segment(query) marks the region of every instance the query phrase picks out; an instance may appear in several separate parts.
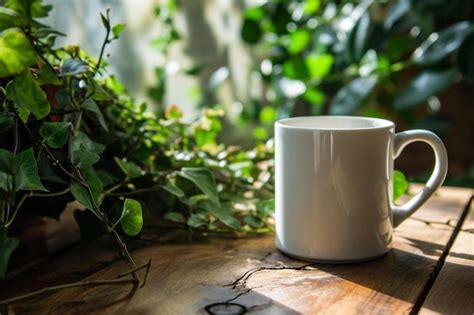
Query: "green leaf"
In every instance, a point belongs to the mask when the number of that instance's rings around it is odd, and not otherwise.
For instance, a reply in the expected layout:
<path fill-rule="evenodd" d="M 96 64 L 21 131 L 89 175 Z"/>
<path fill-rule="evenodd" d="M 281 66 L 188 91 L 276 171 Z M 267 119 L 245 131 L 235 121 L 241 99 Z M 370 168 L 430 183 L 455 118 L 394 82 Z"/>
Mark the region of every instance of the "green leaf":
<path fill-rule="evenodd" d="M 88 99 L 83 103 L 83 107 L 87 110 L 95 113 L 96 115 L 97 113 L 97 119 L 102 128 L 106 131 L 108 131 L 108 127 L 103 115 L 96 102 L 92 99 Z"/>
<path fill-rule="evenodd" d="M 33 77 L 29 69 L 26 69 L 15 77 L 14 80 L 7 85 L 7 96 L 14 101 L 18 109 L 25 109 L 32 113 L 39 120 L 43 118 L 49 114 L 51 108 L 44 92 L 39 86 L 37 82 Z"/>
<path fill-rule="evenodd" d="M 0 148 L 0 172 L 4 172 L 13 175 L 17 173 L 18 171 L 18 165 L 15 156 L 12 152 L 5 149 Z"/>
<path fill-rule="evenodd" d="M 0 134 L 5 132 L 9 130 L 13 125 L 14 124 L 14 120 L 12 116 L 10 113 L 4 112 L 0 112 Z"/>
<path fill-rule="evenodd" d="M 0 32 L 0 78 L 9 76 L 14 74 L 19 73 L 29 66 L 36 63 L 36 54 L 31 45 L 28 39 L 23 32 L 18 29 L 13 28 Z"/>
<path fill-rule="evenodd" d="M 355 79 L 345 86 L 339 90 L 335 96 L 330 108 L 329 113 L 332 115 L 347 115 L 351 114 L 360 107 L 363 103 L 369 96 L 376 85 L 377 81 L 377 76 L 370 76 Z"/>
<path fill-rule="evenodd" d="M 254 20 L 249 18 L 245 18 L 241 29 L 241 36 L 244 41 L 250 44 L 254 44 L 258 42 L 262 36 L 262 30 L 259 23 L 258 22 Z"/>
<path fill-rule="evenodd" d="M 215 140 L 218 134 L 218 132 L 217 132 L 206 130 L 199 128 L 194 128 L 192 132 L 193 136 L 196 141 L 196 143 L 200 149 L 203 149 L 206 145 L 211 144 L 215 144 Z"/>
<path fill-rule="evenodd" d="M 364 54 L 368 48 L 368 44 L 371 34 L 371 21 L 370 16 L 368 12 L 365 12 L 357 22 L 354 28 L 353 32 L 354 32 L 351 52 L 354 59 L 358 61 Z"/>
<path fill-rule="evenodd" d="M 101 12 L 100 15 L 102 23 L 107 30 L 110 30 L 110 22 Z"/>
<path fill-rule="evenodd" d="M 187 225 L 191 227 L 196 228 L 207 225 L 208 223 L 208 222 L 204 216 L 200 214 L 193 214 L 188 218 L 187 223 Z"/>
<path fill-rule="evenodd" d="M 17 238 L 11 238 L 7 236 L 7 230 L 4 226 L 0 225 L 0 278 L 4 278 L 6 274 L 9 261 L 12 253 L 18 246 L 19 242 Z"/>
<path fill-rule="evenodd" d="M 0 148 L 0 188 L 6 192 L 14 191 L 13 182 L 13 177 L 19 172 L 19 167 L 16 159 L 13 153 L 7 150 Z"/>
<path fill-rule="evenodd" d="M 0 172 L 0 189 L 1 189 L 5 192 L 9 192 L 14 191 L 13 186 L 13 182 L 12 180 L 13 176 L 9 174 L 2 172 Z"/>
<path fill-rule="evenodd" d="M 472 33 L 466 37 L 458 52 L 458 67 L 463 75 L 474 81 L 474 57 L 473 59 L 474 53 L 474 33 Z"/>
<path fill-rule="evenodd" d="M 100 156 L 97 154 L 89 151 L 83 146 L 82 145 L 79 149 L 75 150 L 72 151 L 72 161 L 74 165 L 80 169 L 84 169 L 89 168 L 100 160 Z"/>
<path fill-rule="evenodd" d="M 43 139 L 44 143 L 46 143 L 49 147 L 57 149 L 63 147 L 67 140 L 69 135 L 69 131 L 72 125 L 70 122 L 44 122 L 41 126 L 39 132 Z"/>
<path fill-rule="evenodd" d="M 268 133 L 267 129 L 261 126 L 258 126 L 254 128 L 253 132 L 253 136 L 256 140 L 260 140 L 262 141 L 267 140 L 269 136 Z"/>
<path fill-rule="evenodd" d="M 320 0 L 311 0 L 305 2 L 304 11 L 304 13 L 310 15 L 316 13 L 320 6 Z"/>
<path fill-rule="evenodd" d="M 21 22 L 20 18 L 17 13 L 12 10 L 9 9 L 4 7 L 0 7 L 0 31 L 2 31 L 6 29 L 12 28 L 20 26 L 22 21 Z"/>
<path fill-rule="evenodd" d="M 256 206 L 258 215 L 261 217 L 265 217 L 273 215 L 275 210 L 275 200 L 273 199 L 268 199 L 266 200 L 262 200 L 258 202 L 257 202 Z"/>
<path fill-rule="evenodd" d="M 304 98 L 312 104 L 317 106 L 322 105 L 325 99 L 325 95 L 321 90 L 314 88 L 307 90 L 304 94 Z"/>
<path fill-rule="evenodd" d="M 78 59 L 67 59 L 63 61 L 63 62 L 59 76 L 72 76 L 80 74 L 85 73 L 89 70 L 89 67 L 87 63 L 82 60 Z"/>
<path fill-rule="evenodd" d="M 209 200 L 205 200 L 199 203 L 199 207 L 203 209 L 208 213 L 214 216 L 221 222 L 227 226 L 232 229 L 239 229 L 241 226 L 240 221 L 233 216 L 231 209 L 231 205 L 228 203 L 223 203 L 219 206 Z"/>
<path fill-rule="evenodd" d="M 81 132 L 77 132 L 75 137 L 74 137 L 72 149 L 74 150 L 78 150 L 82 148 L 84 148 L 88 151 L 92 152 L 99 155 L 100 154 L 105 150 L 105 145 L 92 141 L 85 133 Z"/>
<path fill-rule="evenodd" d="M 39 85 L 50 84 L 55 85 L 59 85 L 61 84 L 61 80 L 59 79 L 57 74 L 48 66 L 43 66 L 38 72 L 38 83 Z"/>
<path fill-rule="evenodd" d="M 196 185 L 196 187 L 200 189 L 203 193 L 207 195 L 209 199 L 219 206 L 219 199 L 218 195 L 217 188 L 213 174 L 206 168 L 196 168 L 186 167 L 181 169 L 178 173 L 178 175 L 189 180 Z"/>
<path fill-rule="evenodd" d="M 19 169 L 15 177 L 15 191 L 26 190 L 33 190 L 48 191 L 42 184 L 39 177 L 37 163 L 34 156 L 33 147 L 17 154 L 16 159 Z"/>
<path fill-rule="evenodd" d="M 450 69 L 442 71 L 436 71 L 428 70 L 421 73 L 408 83 L 408 84 L 397 96 L 394 102 L 395 109 L 400 110 L 405 110 L 413 108 L 425 101 L 430 97 L 439 93 L 448 87 L 449 87 L 456 77 L 457 73 L 456 69 Z"/>
<path fill-rule="evenodd" d="M 96 175 L 100 181 L 103 187 L 105 187 L 113 184 L 117 182 L 117 178 L 112 175 L 108 172 L 104 170 L 100 169 L 95 171 Z"/>
<path fill-rule="evenodd" d="M 306 30 L 301 29 L 295 31 L 290 34 L 290 44 L 288 48 L 288 51 L 292 54 L 297 54 L 304 50 L 306 48 L 310 41 L 311 37 L 310 32 Z"/>
<path fill-rule="evenodd" d="M 466 21 L 453 24 L 439 32 L 438 34 L 431 35 L 415 51 L 412 58 L 414 63 L 420 65 L 428 65 L 437 63 L 459 48 L 467 35 L 473 31 L 472 23 L 468 21 Z"/>
<path fill-rule="evenodd" d="M 270 106 L 266 106 L 262 108 L 259 115 L 259 119 L 262 124 L 270 124 L 274 122 L 276 118 L 276 112 L 274 108 Z"/>
<path fill-rule="evenodd" d="M 246 8 L 244 13 L 244 17 L 251 20 L 256 21 L 262 20 L 265 16 L 265 11 L 263 7 L 264 6 L 250 6 Z"/>
<path fill-rule="evenodd" d="M 94 201 L 97 206 L 100 206 L 100 197 L 102 190 L 102 184 L 92 168 L 82 170 L 82 176 L 87 184 L 88 184 L 91 190 L 92 196 Z M 75 199 L 87 208 L 93 211 L 94 207 L 91 199 L 87 189 L 80 184 L 75 181 L 71 183 L 71 192 Z"/>
<path fill-rule="evenodd" d="M 186 220 L 182 213 L 178 212 L 169 212 L 163 217 L 167 220 L 179 223 L 183 223 L 187 221 Z"/>
<path fill-rule="evenodd" d="M 334 62 L 334 56 L 327 54 L 323 54 L 319 55 L 311 55 L 306 58 L 306 63 L 309 73 L 311 79 L 319 79 L 324 77 L 329 73 Z"/>
<path fill-rule="evenodd" d="M 181 198 L 185 196 L 184 192 L 179 187 L 174 184 L 170 182 L 169 181 L 166 185 L 162 186 L 161 187 L 170 193 L 179 198 Z"/>
<path fill-rule="evenodd" d="M 134 178 L 138 177 L 142 175 L 142 171 L 140 167 L 136 164 L 132 162 L 128 162 L 118 158 L 119 157 L 114 157 L 114 159 L 119 167 L 123 171 L 125 175 L 131 178 Z"/>
<path fill-rule="evenodd" d="M 248 216 L 244 217 L 244 222 L 250 226 L 254 228 L 258 228 L 262 227 L 263 223 L 261 219 L 257 216 Z"/>
<path fill-rule="evenodd" d="M 120 23 L 115 25 L 114 25 L 112 29 L 112 34 L 113 32 L 114 37 L 118 38 L 125 28 L 125 24 Z"/>
<path fill-rule="evenodd" d="M 80 184 L 76 182 L 73 182 L 70 187 L 71 192 L 75 199 L 80 203 L 87 208 L 91 210 L 95 209 L 94 208 L 89 196 L 87 189 L 86 189 Z"/>
<path fill-rule="evenodd" d="M 293 57 L 283 63 L 283 72 L 285 76 L 291 79 L 297 79 L 302 80 L 308 77 L 309 74 L 307 66 L 303 58 L 295 57 Z"/>
<path fill-rule="evenodd" d="M 41 0 L 8 0 L 5 5 L 7 7 L 15 11 L 23 17 L 29 20 L 32 18 L 39 18 L 48 16 L 48 12 L 52 9 L 52 5 L 42 5 Z"/>
<path fill-rule="evenodd" d="M 112 98 L 104 88 L 98 83 L 94 80 L 92 80 L 93 90 L 94 94 L 93 92 L 92 98 L 95 100 L 100 101 L 104 101 L 111 100 Z"/>
<path fill-rule="evenodd" d="M 126 198 L 123 206 L 121 224 L 123 230 L 127 235 L 132 236 L 139 234 L 143 226 L 142 208 L 140 203 L 133 199 Z"/>
<path fill-rule="evenodd" d="M 27 123 L 30 113 L 30 111 L 25 108 L 19 108 L 18 110 L 18 114 L 22 122 Z"/>
<path fill-rule="evenodd" d="M 407 191 L 408 187 L 408 181 L 407 181 L 405 176 L 401 171 L 395 170 L 394 169 L 393 178 L 393 201 L 395 201 Z"/>

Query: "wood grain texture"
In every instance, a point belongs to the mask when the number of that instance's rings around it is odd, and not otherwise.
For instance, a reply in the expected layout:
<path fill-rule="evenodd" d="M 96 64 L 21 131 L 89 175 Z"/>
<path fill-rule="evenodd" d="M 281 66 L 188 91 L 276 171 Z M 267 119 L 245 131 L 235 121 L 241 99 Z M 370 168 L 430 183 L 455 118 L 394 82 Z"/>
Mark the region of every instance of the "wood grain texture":
<path fill-rule="evenodd" d="M 470 189 L 444 188 L 411 218 L 398 227 L 394 234 L 394 249 L 383 257 L 370 262 L 345 265 L 313 264 L 292 259 L 275 250 L 273 236 L 236 239 L 219 237 L 209 237 L 189 242 L 187 236 L 166 242 L 149 243 L 146 247 L 139 248 L 133 253 L 138 265 L 145 262 L 151 257 L 153 261 L 145 288 L 136 290 L 129 286 L 98 287 L 63 290 L 44 298 L 14 305 L 12 309 L 23 313 L 46 314 L 70 313 L 85 314 L 205 314 L 207 310 L 217 313 L 231 310 L 237 313 L 244 310 L 256 314 L 313 314 L 317 312 L 331 314 L 380 313 L 384 314 L 409 313 L 436 266 L 471 195 Z M 104 279 L 113 279 L 124 270 L 124 262 L 114 262 L 85 278 L 89 280 Z M 93 259 L 85 250 L 79 258 L 86 265 Z M 432 311 L 442 311 L 435 304 Z M 23 286 L 28 283 L 23 279 Z"/>
<path fill-rule="evenodd" d="M 468 214 L 451 248 L 444 264 L 439 274 L 424 303 L 420 313 L 423 314 L 430 314 L 436 312 L 446 314 L 474 314 L 474 212 L 471 205 L 468 210 Z"/>

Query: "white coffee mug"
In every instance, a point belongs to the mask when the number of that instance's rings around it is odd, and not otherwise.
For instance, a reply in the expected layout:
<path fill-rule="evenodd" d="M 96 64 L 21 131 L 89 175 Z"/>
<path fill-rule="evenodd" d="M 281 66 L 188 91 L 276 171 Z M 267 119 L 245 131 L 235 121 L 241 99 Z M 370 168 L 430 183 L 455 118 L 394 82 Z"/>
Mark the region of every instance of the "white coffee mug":
<path fill-rule="evenodd" d="M 291 117 L 275 123 L 275 150 L 276 244 L 279 249 L 290 256 L 311 261 L 334 262 L 363 261 L 383 255 L 391 248 L 392 230 L 421 206 L 443 183 L 447 172 L 447 153 L 442 141 L 434 133 L 424 130 L 411 130 L 395 134 L 395 126 L 393 122 L 383 119 L 342 116 Z M 432 147 L 435 157 L 435 165 L 433 173 L 422 190 L 402 206 L 395 206 L 392 201 L 392 182 L 394 161 L 406 145 L 416 141 L 426 142 Z"/>

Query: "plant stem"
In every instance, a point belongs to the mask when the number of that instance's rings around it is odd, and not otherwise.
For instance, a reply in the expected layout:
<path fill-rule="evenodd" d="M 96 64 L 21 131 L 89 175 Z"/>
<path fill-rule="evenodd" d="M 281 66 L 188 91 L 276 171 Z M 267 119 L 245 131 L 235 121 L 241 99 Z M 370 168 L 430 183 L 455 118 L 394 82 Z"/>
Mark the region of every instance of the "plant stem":
<path fill-rule="evenodd" d="M 117 278 L 122 278 L 128 275 L 132 274 L 145 268 L 149 269 L 151 264 L 151 259 L 149 259 L 148 263 L 145 264 L 137 267 L 133 269 L 126 272 L 122 273 L 117 276 Z M 146 275 L 144 278 L 146 279 Z"/>
<path fill-rule="evenodd" d="M 18 117 L 15 116 L 14 121 L 14 127 L 13 131 L 14 139 L 13 154 L 16 155 L 18 151 L 19 145 L 19 141 L 18 124 Z"/>
<path fill-rule="evenodd" d="M 55 71 L 55 69 L 47 59 L 47 58 L 42 55 L 39 51 L 36 51 L 38 56 L 42 59 L 45 63 L 53 72 L 57 77 L 56 69 Z"/>
<path fill-rule="evenodd" d="M 113 196 L 128 196 L 142 193 L 147 192 L 149 192 L 157 190 L 160 186 L 158 185 L 147 188 L 137 189 L 133 191 L 125 192 L 109 192 L 108 195 Z"/>
<path fill-rule="evenodd" d="M 103 194 L 106 195 L 112 193 L 114 191 L 127 183 L 129 179 L 127 176 L 123 181 L 106 190 L 105 190 Z"/>
<path fill-rule="evenodd" d="M 75 130 L 79 130 L 80 126 L 80 125 L 82 118 L 83 111 L 81 110 L 79 110 L 76 120 L 75 126 Z"/>
<path fill-rule="evenodd" d="M 61 191 L 53 193 L 35 194 L 30 195 L 30 197 L 54 197 L 59 196 L 65 194 L 70 191 L 70 188 L 68 186 L 67 188 Z"/>
<path fill-rule="evenodd" d="M 110 27 L 107 27 L 106 30 L 106 34 L 105 39 L 103 43 L 100 51 L 99 58 L 96 65 L 95 70 L 97 72 L 99 68 L 102 61 L 106 45 L 110 42 L 109 38 L 110 32 Z M 110 9 L 107 9 L 106 16 L 107 14 L 107 19 L 110 20 L 109 17 L 109 13 Z"/>
<path fill-rule="evenodd" d="M 33 292 L 18 296 L 13 298 L 0 301 L 0 305 L 7 305 L 11 304 L 30 298 L 38 296 L 47 292 L 55 291 L 67 288 L 79 287 L 90 286 L 111 285 L 120 284 L 127 284 L 125 283 L 133 284 L 136 288 L 140 281 L 133 279 L 113 279 L 111 280 L 99 280 L 85 281 L 70 283 L 54 286 L 44 288 Z"/>
<path fill-rule="evenodd" d="M 87 190 L 89 198 L 93 207 L 93 211 L 96 215 L 103 223 L 107 232 L 112 233 L 116 240 L 121 250 L 122 255 L 125 257 L 128 263 L 132 268 L 137 267 L 133 259 L 130 254 L 126 245 L 122 240 L 117 232 L 110 227 L 107 216 L 104 212 L 100 211 L 100 210 L 96 203 L 90 187 L 80 174 L 79 170 L 75 170 L 75 174 L 72 173 L 65 168 L 62 164 L 52 153 L 48 147 L 42 141 L 35 137 L 27 125 L 23 123 L 23 126 L 27 131 L 31 139 L 33 140 L 41 146 L 47 154 L 48 158 L 52 161 L 53 165 L 57 167 L 71 179 L 77 182 Z M 135 272 L 133 275 L 134 281 L 137 278 Z"/>
<path fill-rule="evenodd" d="M 112 229 L 110 232 L 112 233 L 120 247 L 123 255 L 126 259 L 128 263 L 131 268 L 136 268 L 136 265 L 128 250 L 128 249 L 125 243 L 124 243 L 119 235 L 116 230 Z M 132 274 L 134 280 L 138 279 L 137 278 L 136 274 L 134 271 Z"/>
<path fill-rule="evenodd" d="M 11 216 L 7 221 L 4 226 L 7 227 L 9 227 L 13 222 L 16 217 L 16 216 L 25 200 L 30 196 L 31 196 L 32 192 L 30 191 L 29 193 L 25 193 L 22 197 L 18 203 L 15 207 L 13 212 Z"/>

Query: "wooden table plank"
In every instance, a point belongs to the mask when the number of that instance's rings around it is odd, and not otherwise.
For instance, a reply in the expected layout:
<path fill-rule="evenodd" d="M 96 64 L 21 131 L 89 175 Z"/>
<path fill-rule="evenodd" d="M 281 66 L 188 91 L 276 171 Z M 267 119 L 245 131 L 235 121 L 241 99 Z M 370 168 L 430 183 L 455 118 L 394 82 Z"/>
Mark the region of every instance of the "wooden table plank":
<path fill-rule="evenodd" d="M 134 252 L 137 263 L 144 263 L 151 257 L 153 262 L 146 287 L 133 292 L 130 287 L 124 286 L 83 288 L 63 290 L 41 300 L 31 301 L 33 308 L 15 304 L 14 309 L 37 314 L 63 313 L 91 314 L 95 313 L 116 314 L 183 314 L 206 313 L 206 308 L 215 311 L 232 308 L 236 311 L 244 309 L 252 313 L 260 314 L 332 313 L 337 312 L 346 314 L 365 313 L 408 313 L 417 300 L 436 266 L 453 232 L 455 223 L 460 217 L 471 195 L 470 189 L 444 188 L 411 218 L 403 223 L 394 233 L 394 249 L 382 258 L 370 262 L 346 265 L 310 264 L 289 258 L 274 249 L 274 236 L 237 239 L 209 238 L 191 243 L 186 241 L 170 244 L 151 244 Z M 86 278 L 87 280 L 112 279 L 124 269 L 123 262 L 116 262 Z"/>
<path fill-rule="evenodd" d="M 474 314 L 474 213 L 471 203 L 468 214 L 451 248 L 443 266 L 421 310 L 420 314 L 430 314 L 436 312 L 446 314 Z"/>

